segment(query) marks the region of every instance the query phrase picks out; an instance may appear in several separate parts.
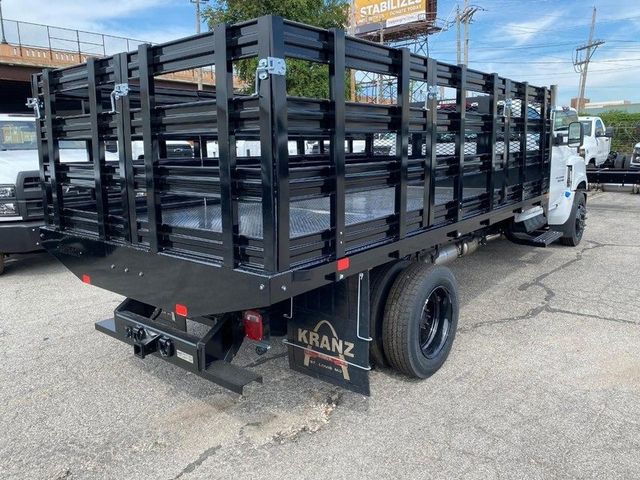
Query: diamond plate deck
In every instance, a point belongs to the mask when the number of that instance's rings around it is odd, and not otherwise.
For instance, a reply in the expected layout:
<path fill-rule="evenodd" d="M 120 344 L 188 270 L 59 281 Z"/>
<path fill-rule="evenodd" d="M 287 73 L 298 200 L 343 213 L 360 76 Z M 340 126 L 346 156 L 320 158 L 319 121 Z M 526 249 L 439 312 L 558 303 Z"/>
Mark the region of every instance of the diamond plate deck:
<path fill-rule="evenodd" d="M 348 193 L 346 197 L 346 225 L 352 225 L 385 217 L 394 213 L 395 188 L 386 188 L 362 192 Z M 293 201 L 290 206 L 290 223 L 291 237 L 296 238 L 330 229 L 330 199 L 325 197 L 312 199 Z M 198 229 L 221 232 L 222 228 L 221 209 L 219 204 L 206 204 L 177 208 L 164 208 L 162 212 L 162 223 L 170 226 L 189 229 Z M 262 220 L 262 205 L 257 202 L 239 202 L 239 230 L 241 235 L 253 238 L 262 238 L 263 233 Z M 423 188 L 418 186 L 409 186 L 407 192 L 407 211 L 415 211 L 423 208 Z M 436 204 L 444 204 L 452 199 L 452 188 L 440 188 L 436 188 Z M 141 215 L 139 220 L 146 221 L 146 216 Z"/>

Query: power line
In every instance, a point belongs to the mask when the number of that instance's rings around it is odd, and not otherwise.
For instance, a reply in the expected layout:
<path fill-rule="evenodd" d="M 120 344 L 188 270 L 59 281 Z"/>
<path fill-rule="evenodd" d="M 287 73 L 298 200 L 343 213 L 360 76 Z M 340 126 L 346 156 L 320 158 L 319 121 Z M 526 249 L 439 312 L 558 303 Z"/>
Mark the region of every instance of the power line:
<path fill-rule="evenodd" d="M 577 107 L 578 111 L 584 107 L 585 93 L 589 63 L 597 48 L 605 43 L 603 40 L 598 40 L 594 41 L 593 37 L 595 29 L 596 17 L 597 12 L 596 7 L 593 7 L 592 19 L 588 43 L 575 49 L 574 65 L 575 71 L 581 74 L 579 86 L 579 93 Z"/>
<path fill-rule="evenodd" d="M 469 4 L 469 0 L 465 0 L 464 7 L 462 11 L 457 6 L 456 15 L 457 51 L 457 64 L 464 63 L 464 65 L 468 65 L 469 61 L 469 45 L 470 41 L 469 36 L 469 27 L 473 20 L 474 15 L 479 11 L 483 11 L 485 10 L 481 7 Z M 461 62 L 461 24 L 464 24 L 464 62 Z"/>

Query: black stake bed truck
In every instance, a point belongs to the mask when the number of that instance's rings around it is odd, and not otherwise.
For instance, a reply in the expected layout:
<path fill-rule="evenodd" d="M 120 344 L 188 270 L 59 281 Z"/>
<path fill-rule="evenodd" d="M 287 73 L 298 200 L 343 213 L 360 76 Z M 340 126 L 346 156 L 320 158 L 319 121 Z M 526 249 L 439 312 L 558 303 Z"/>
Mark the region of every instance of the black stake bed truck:
<path fill-rule="evenodd" d="M 283 336 L 293 369 L 368 395 L 371 365 L 388 365 L 408 375 L 423 378 L 435 372 L 446 360 L 455 335 L 459 304 L 456 280 L 443 262 L 467 254 L 503 231 L 518 242 L 544 246 L 568 233 L 549 229 L 546 220 L 552 145 L 563 141 L 553 136 L 550 118 L 551 91 L 396 49 L 345 36 L 343 30 L 324 30 L 268 16 L 234 25 L 218 24 L 211 32 L 159 45 L 141 45 L 136 51 L 95 59 L 74 67 L 46 71 L 33 77 L 33 105 L 36 111 L 46 223 L 41 232 L 43 246 L 84 282 L 127 296 L 112 318 L 95 324 L 98 330 L 131 345 L 136 356 L 154 355 L 236 392 L 261 376 L 230 363 L 243 341 L 255 342 L 257 355 L 268 350 L 270 336 Z M 328 98 L 301 98 L 287 94 L 287 66 L 296 61 L 326 72 Z M 88 162 L 60 163 L 58 145 L 61 140 L 86 141 Z M 378 76 L 387 89 L 383 97 L 350 86 L 365 74 Z M 234 73 L 242 61 L 257 64 L 255 84 L 239 84 Z M 167 154 L 167 142 L 188 141 L 194 153 L 177 159 Z M 215 66 L 215 83 L 195 89 L 199 68 Z M 105 161 L 105 144 L 117 142 L 119 161 Z M 569 223 L 572 236 L 582 234 L 575 208 Z M 85 191 L 85 202 L 67 201 L 68 191 Z M 144 143 L 143 155 L 132 154 L 132 142 Z M 382 140 L 390 141 L 388 149 L 377 148 Z M 358 98 L 346 100 L 354 89 Z"/>

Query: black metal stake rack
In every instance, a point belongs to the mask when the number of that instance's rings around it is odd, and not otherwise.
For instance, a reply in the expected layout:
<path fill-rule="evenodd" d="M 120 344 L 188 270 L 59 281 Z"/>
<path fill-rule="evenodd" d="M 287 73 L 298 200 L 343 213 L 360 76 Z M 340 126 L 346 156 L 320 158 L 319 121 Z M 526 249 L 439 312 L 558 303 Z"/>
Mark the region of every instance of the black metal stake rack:
<path fill-rule="evenodd" d="M 211 32 L 159 45 L 141 45 L 137 51 L 91 60 L 75 67 L 45 71 L 33 78 L 33 94 L 41 106 L 38 127 L 46 225 L 42 232 L 45 246 L 81 279 L 165 311 L 174 312 L 179 304 L 193 318 L 271 306 L 390 261 L 430 249 L 512 218 L 518 211 L 541 204 L 548 189 L 550 153 L 549 90 L 414 54 L 406 49 L 396 49 L 345 36 L 343 30 L 326 30 L 268 16 L 235 25 L 218 25 Z M 293 61 L 309 62 L 310 68 L 326 68 L 329 99 L 288 96 L 286 66 Z M 379 104 L 347 101 L 349 71 L 379 74 L 393 84 L 394 99 Z M 194 83 L 176 81 L 170 75 L 214 65 L 216 84 L 196 92 Z M 60 163 L 59 143 L 77 140 L 87 147 L 89 163 Z M 233 77 L 236 65 L 258 59 L 255 94 L 244 84 L 241 94 Z M 196 154 L 191 158 L 168 158 L 167 144 L 189 141 Z M 437 95 L 440 88 L 455 93 L 449 104 Z M 382 138 L 390 137 L 391 146 L 383 152 L 377 146 Z M 312 142 L 320 147 L 309 152 Z"/>

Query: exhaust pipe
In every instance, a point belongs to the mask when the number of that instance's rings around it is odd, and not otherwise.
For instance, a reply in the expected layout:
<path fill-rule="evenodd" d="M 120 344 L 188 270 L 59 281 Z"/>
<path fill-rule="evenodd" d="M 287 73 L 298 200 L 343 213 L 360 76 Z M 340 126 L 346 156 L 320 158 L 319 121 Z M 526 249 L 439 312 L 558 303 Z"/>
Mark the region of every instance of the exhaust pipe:
<path fill-rule="evenodd" d="M 436 257 L 432 257 L 432 263 L 435 265 L 444 265 L 449 263 L 458 258 L 474 253 L 480 246 L 497 239 L 501 237 L 501 234 L 492 234 L 481 237 L 475 237 L 457 242 L 452 243 L 438 249 Z"/>

